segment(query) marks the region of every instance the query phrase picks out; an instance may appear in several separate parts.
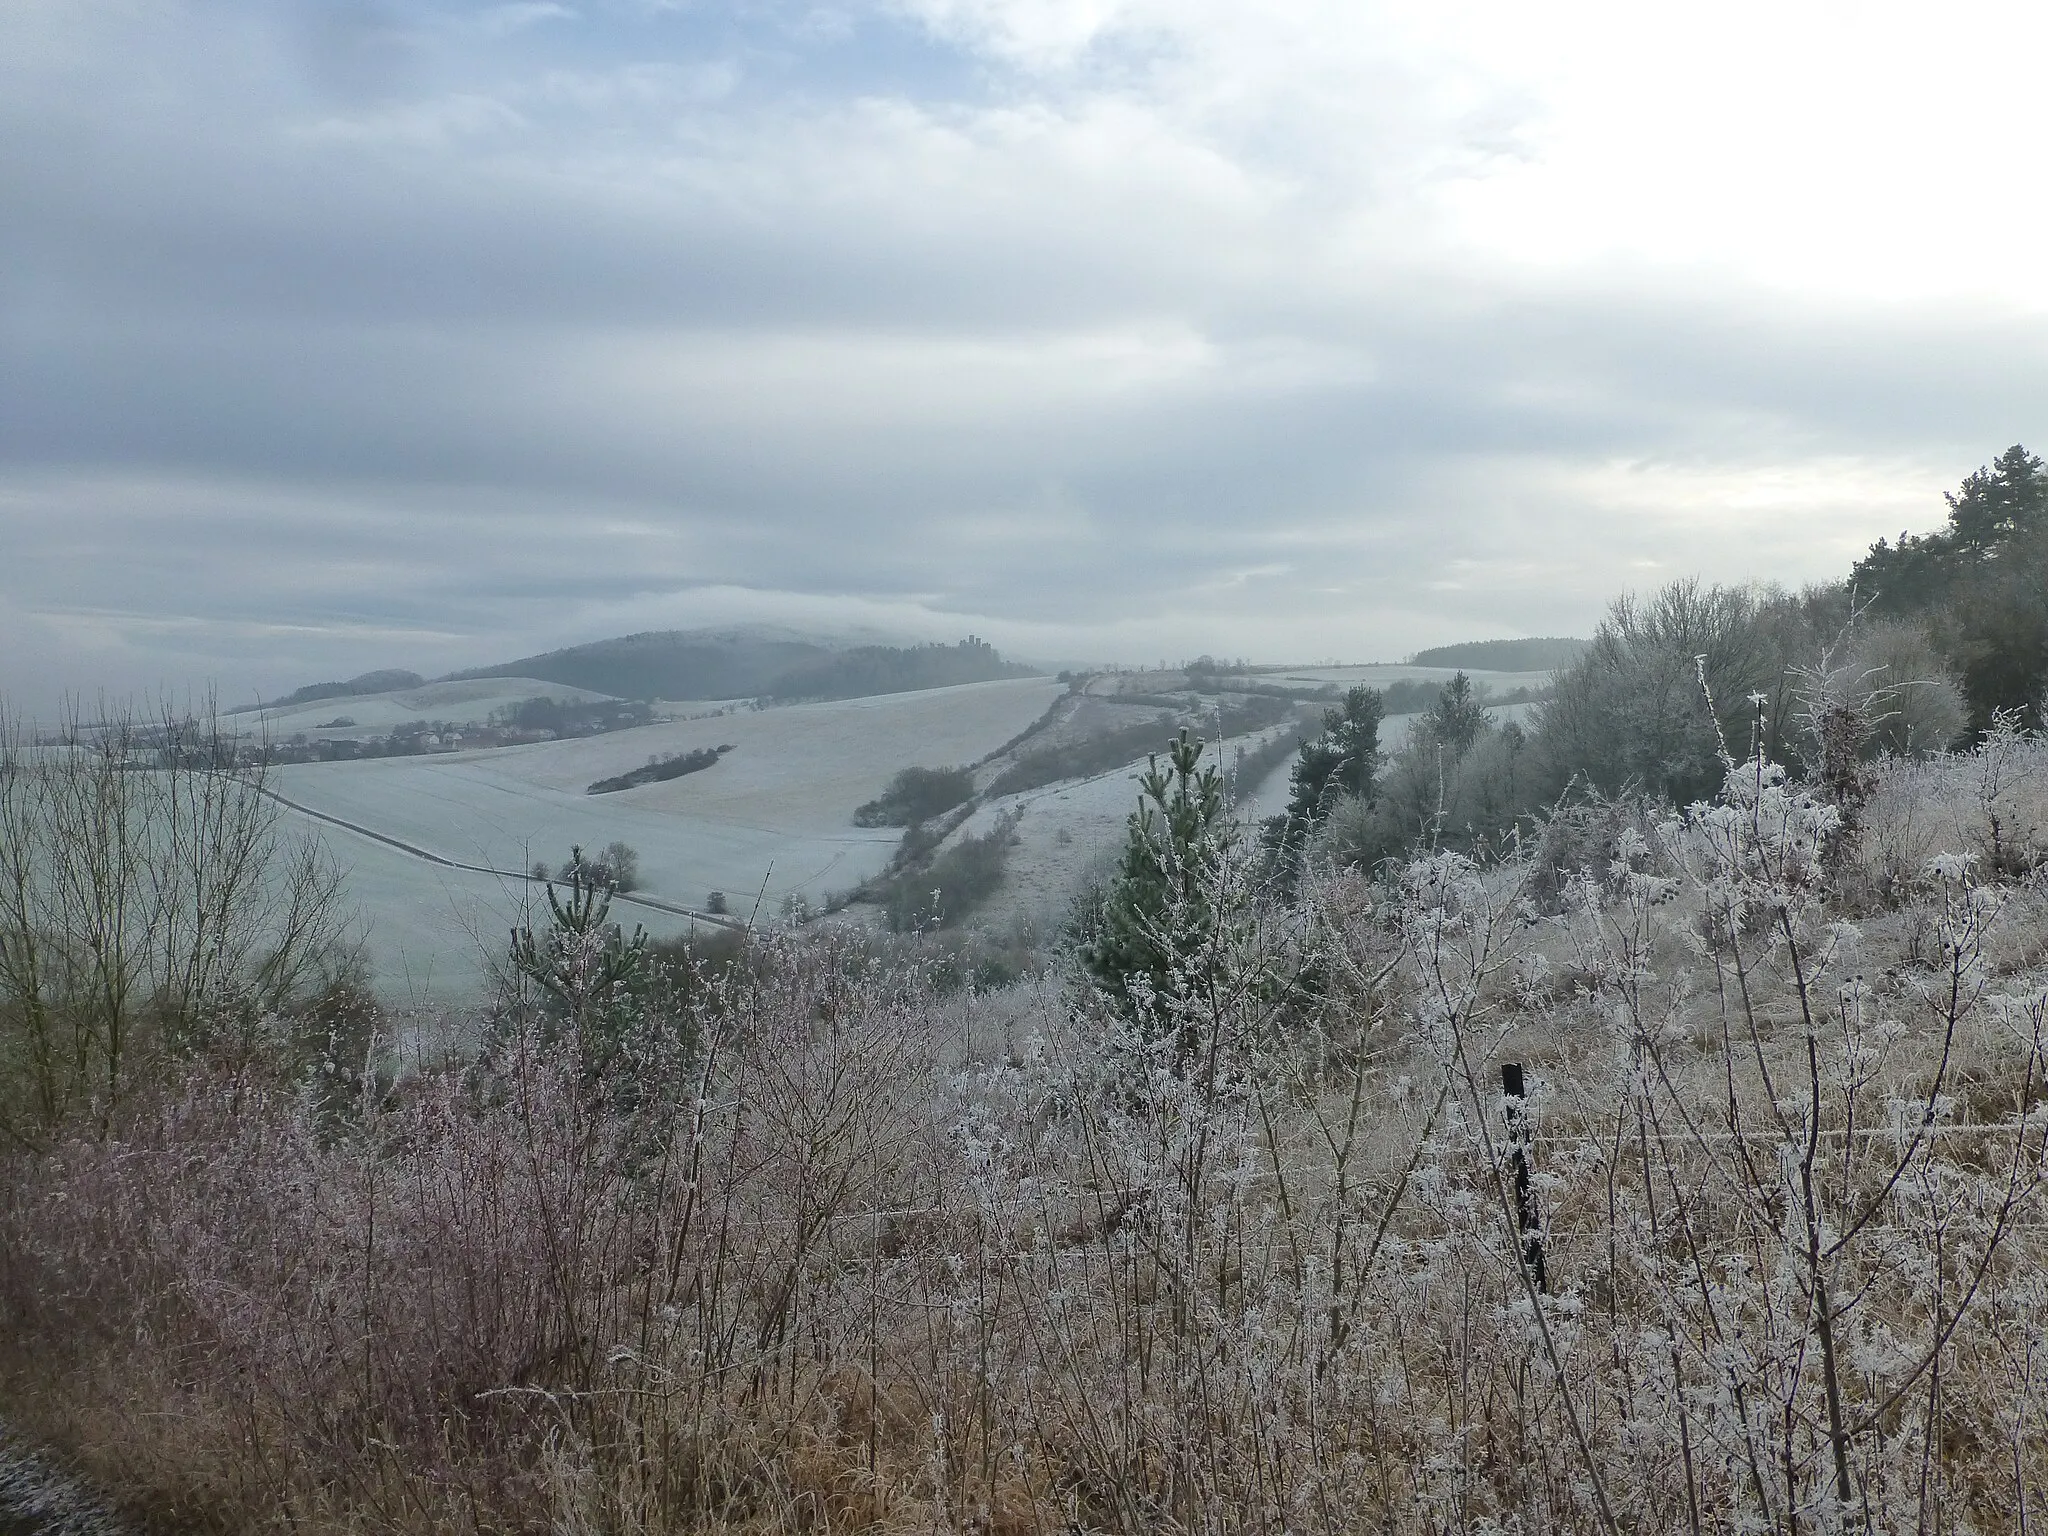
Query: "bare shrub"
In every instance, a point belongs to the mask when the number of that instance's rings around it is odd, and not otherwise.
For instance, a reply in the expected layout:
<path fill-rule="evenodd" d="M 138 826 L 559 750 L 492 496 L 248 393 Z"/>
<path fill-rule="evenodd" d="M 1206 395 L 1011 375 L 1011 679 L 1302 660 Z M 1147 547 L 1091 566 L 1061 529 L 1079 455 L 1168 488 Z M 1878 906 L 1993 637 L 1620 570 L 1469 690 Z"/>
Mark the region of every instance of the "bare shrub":
<path fill-rule="evenodd" d="M 1945 752 L 1960 740 L 1968 723 L 1966 702 L 1944 659 L 1922 628 L 1902 621 L 1864 618 L 1856 624 L 1846 660 L 1854 674 L 1891 690 L 1889 704 L 1876 728 L 1876 742 L 1883 752 L 1897 756 L 1917 756 Z"/>
<path fill-rule="evenodd" d="M 71 714 L 57 739 L 38 742 L 23 723 L 0 714 L 0 1133 L 21 1140 L 47 1135 L 83 1111 L 107 1123 L 160 1053 L 209 1043 L 223 1032 L 252 1038 L 265 1018 L 320 992 L 351 962 L 338 874 L 317 839 L 286 835 L 259 756 L 243 753 L 210 716 L 190 717 L 167 711 L 155 721 L 118 709 L 97 722 Z"/>

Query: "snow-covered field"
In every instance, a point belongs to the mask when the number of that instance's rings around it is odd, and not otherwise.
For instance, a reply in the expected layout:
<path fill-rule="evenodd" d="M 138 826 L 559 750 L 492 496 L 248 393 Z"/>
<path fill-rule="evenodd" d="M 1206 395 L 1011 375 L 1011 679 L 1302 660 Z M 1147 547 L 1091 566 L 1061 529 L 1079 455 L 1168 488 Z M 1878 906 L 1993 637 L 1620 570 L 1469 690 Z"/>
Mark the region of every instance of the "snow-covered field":
<path fill-rule="evenodd" d="M 323 825 L 318 832 L 346 875 L 348 901 L 360 924 L 375 985 L 386 1001 L 399 1006 L 459 1005 L 473 1001 L 488 985 L 507 954 L 512 925 L 546 920 L 545 900 L 540 886 L 493 875 L 435 865 L 394 848 Z M 679 936 L 692 927 L 691 919 L 620 899 L 612 912 L 629 933 L 639 924 L 655 939 Z"/>
<path fill-rule="evenodd" d="M 814 901 L 880 871 L 901 836 L 895 829 L 857 829 L 851 815 L 902 767 L 971 763 L 1026 728 L 1063 689 L 1051 680 L 1021 679 L 888 696 L 742 712 L 569 740 L 473 752 L 288 766 L 273 770 L 270 785 L 290 802 L 461 862 L 520 872 L 539 859 L 558 866 L 576 843 L 591 849 L 621 839 L 639 851 L 642 885 L 653 896 L 696 908 L 716 889 L 744 916 L 761 893 L 771 915 L 792 892 Z M 380 985 L 402 989 L 431 961 L 437 995 L 476 948 L 468 928 L 497 939 L 529 886 L 438 866 L 327 823 L 321 831 L 343 865 L 354 866 L 351 895 L 371 926 L 370 947 Z M 735 749 L 702 773 L 618 793 L 590 797 L 586 785 L 661 756 L 724 743 Z M 658 915 L 622 907 L 620 915 L 657 931 Z"/>
<path fill-rule="evenodd" d="M 223 725 L 244 735 L 266 735 L 274 741 L 302 731 L 327 737 L 386 733 L 400 725 L 433 721 L 466 724 L 486 724 L 494 711 L 540 696 L 564 703 L 590 703 L 606 701 L 610 695 L 529 678 L 490 678 L 428 684 L 420 688 L 349 697 L 326 698 L 284 708 L 256 710 L 223 717 Z M 341 717 L 354 722 L 352 726 L 327 730 L 318 729 Z"/>
<path fill-rule="evenodd" d="M 700 909 L 714 889 L 743 917 L 760 905 L 772 917 L 793 893 L 813 904 L 880 871 L 900 839 L 898 830 L 853 827 L 852 813 L 905 765 L 944 766 L 977 761 L 1029 726 L 1064 689 L 1050 680 L 1023 679 L 877 697 L 720 714 L 583 738 L 500 749 L 277 768 L 269 782 L 287 801 L 455 861 L 507 872 L 504 876 L 442 866 L 326 822 L 319 829 L 350 876 L 350 894 L 366 924 L 378 986 L 397 999 L 454 1001 L 473 994 L 503 949 L 505 932 L 539 888 L 509 876 L 541 860 L 558 867 L 576 843 L 592 849 L 620 839 L 639 851 L 644 894 L 665 902 Z M 1000 799 L 978 811 L 965 831 L 984 831 L 1000 813 L 1022 811 L 1004 887 L 987 916 L 1056 919 L 1092 865 L 1116 846 L 1137 794 L 1137 764 Z M 593 797 L 586 786 L 657 757 L 728 744 L 734 749 L 703 773 Z M 1247 820 L 1284 810 L 1291 762 L 1274 769 L 1240 808 Z M 621 903 L 617 915 L 661 937 L 687 930 L 690 918 Z M 1428 675 L 1432 669 L 1328 669 L 1331 681 L 1384 682 L 1365 671 Z M 1401 714 L 1382 723 L 1382 748 L 1397 748 L 1415 717 Z M 1257 745 L 1287 725 L 1224 742 L 1222 761 Z M 1544 674 L 1474 674 L 1503 689 Z M 1496 719 L 1525 716 L 1528 705 L 1493 709 Z"/>

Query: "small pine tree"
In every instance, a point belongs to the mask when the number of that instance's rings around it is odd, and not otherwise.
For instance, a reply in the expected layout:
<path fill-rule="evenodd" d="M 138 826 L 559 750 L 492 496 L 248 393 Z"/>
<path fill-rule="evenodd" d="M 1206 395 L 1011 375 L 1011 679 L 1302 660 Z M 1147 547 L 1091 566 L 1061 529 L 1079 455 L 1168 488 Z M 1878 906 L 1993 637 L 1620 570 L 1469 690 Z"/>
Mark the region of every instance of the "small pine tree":
<path fill-rule="evenodd" d="M 1292 870 L 1316 828 L 1326 820 L 1335 801 L 1345 796 L 1371 801 L 1382 760 L 1377 738 L 1383 716 L 1384 696 L 1378 691 L 1356 685 L 1347 692 L 1340 706 L 1324 711 L 1322 735 L 1304 742 L 1291 774 L 1290 804 L 1279 829 L 1284 866 Z"/>
<path fill-rule="evenodd" d="M 1479 693 L 1462 670 L 1442 689 L 1435 704 L 1421 715 L 1415 724 L 1419 733 L 1447 750 L 1454 761 L 1462 757 L 1491 724 Z"/>
<path fill-rule="evenodd" d="M 1091 980 L 1124 1016 L 1138 1020 L 1150 1002 L 1170 1003 L 1187 984 L 1198 957 L 1212 945 L 1223 917 L 1214 904 L 1219 872 L 1236 845 L 1237 827 L 1229 816 L 1223 780 L 1214 766 L 1201 764 L 1202 746 L 1184 727 L 1169 748 L 1165 770 L 1154 755 L 1140 783 L 1140 806 L 1128 819 L 1125 845 L 1094 930 L 1081 946 L 1080 961 Z"/>
<path fill-rule="evenodd" d="M 553 1032 L 564 1032 L 574 1043 L 589 1073 L 600 1074 L 644 1013 L 651 976 L 644 930 L 637 929 L 629 940 L 609 917 L 614 885 L 576 848 L 561 875 L 566 899 L 552 882 L 545 886 L 552 922 L 537 932 L 532 926 L 513 929 L 510 958 L 515 975 L 539 990 L 542 1016 Z"/>

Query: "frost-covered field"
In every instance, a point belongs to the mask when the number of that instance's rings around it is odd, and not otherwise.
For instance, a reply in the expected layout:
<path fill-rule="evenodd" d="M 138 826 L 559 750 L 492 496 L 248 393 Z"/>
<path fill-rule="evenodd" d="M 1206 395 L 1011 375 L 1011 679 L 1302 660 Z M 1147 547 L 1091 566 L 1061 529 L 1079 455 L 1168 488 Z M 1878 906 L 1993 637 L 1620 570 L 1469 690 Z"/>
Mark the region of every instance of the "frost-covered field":
<path fill-rule="evenodd" d="M 735 912 L 746 913 L 762 889 L 769 912 L 792 892 L 814 901 L 880 870 L 901 834 L 852 826 L 852 813 L 904 765 L 943 766 L 976 760 L 1029 726 L 1062 689 L 1054 682 L 1025 678 L 889 696 L 741 712 L 572 740 L 464 753 L 287 766 L 272 771 L 271 786 L 291 802 L 463 863 L 521 872 L 537 860 L 559 865 L 574 843 L 593 848 L 620 839 L 637 849 L 646 893 L 684 905 L 701 907 L 711 890 L 727 892 Z M 477 933 L 495 943 L 529 888 L 515 882 L 438 866 L 327 823 L 322 834 L 352 875 L 350 894 L 370 925 L 370 946 L 380 985 L 404 989 L 431 970 L 435 995 L 476 980 Z M 588 784 L 661 756 L 722 744 L 734 746 L 713 769 L 668 782 L 598 797 L 583 793 Z M 661 915 L 629 910 L 657 933 Z"/>
<path fill-rule="evenodd" d="M 320 834 L 346 876 L 348 902 L 360 927 L 377 992 L 391 1004 L 403 1007 L 459 1006 L 473 1001 L 491 982 L 508 949 L 510 927 L 546 917 L 541 887 L 524 881 L 432 864 L 392 847 L 325 825 Z M 637 923 L 656 939 L 678 936 L 692 928 L 691 919 L 621 899 L 613 911 L 629 933 Z"/>
<path fill-rule="evenodd" d="M 853 827 L 852 813 L 904 765 L 943 766 L 977 760 L 1029 726 L 1062 690 L 1056 682 L 1027 678 L 863 699 L 735 712 L 560 742 L 470 752 L 283 767 L 273 771 L 271 785 L 291 802 L 456 861 L 511 873 L 562 861 L 573 844 L 593 848 L 621 839 L 639 851 L 644 892 L 662 901 L 700 908 L 715 889 L 743 916 L 759 901 L 770 915 L 793 893 L 815 903 L 880 871 L 898 842 L 899 831 Z M 322 835 L 351 874 L 349 890 L 366 923 L 377 984 L 395 997 L 449 1000 L 474 992 L 533 887 L 515 879 L 440 866 L 326 823 Z M 1019 809 L 1018 842 L 989 918 L 1057 916 L 1094 863 L 1115 845 L 1136 799 L 1137 764 L 1001 799 L 980 810 L 965 831 L 984 831 L 998 814 Z M 662 756 L 725 743 L 734 748 L 709 770 L 615 794 L 589 796 L 587 784 Z M 1284 810 L 1290 764 L 1282 764 L 1240 806 L 1250 820 Z M 689 919 L 621 904 L 620 915 L 659 936 L 686 930 Z M 1399 714 L 1382 726 L 1382 749 L 1399 747 L 1414 717 Z M 1224 743 L 1223 761 L 1273 735 L 1270 729 Z M 1498 688 L 1542 674 L 1484 674 Z M 1495 719 L 1523 717 L 1528 705 L 1493 709 Z"/>

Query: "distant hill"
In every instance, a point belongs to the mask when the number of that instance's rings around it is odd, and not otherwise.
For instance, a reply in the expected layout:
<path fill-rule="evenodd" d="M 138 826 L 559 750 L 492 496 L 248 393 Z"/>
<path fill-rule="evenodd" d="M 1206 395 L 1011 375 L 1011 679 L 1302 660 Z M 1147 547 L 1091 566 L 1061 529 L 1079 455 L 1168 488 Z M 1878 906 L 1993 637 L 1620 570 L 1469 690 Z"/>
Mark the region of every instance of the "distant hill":
<path fill-rule="evenodd" d="M 326 699 L 364 696 L 421 687 L 425 680 L 418 674 L 405 670 L 385 669 L 366 673 L 345 682 L 330 682 L 307 685 L 280 699 L 263 704 L 250 704 L 226 712 L 232 714 L 259 710 L 276 711 Z"/>
<path fill-rule="evenodd" d="M 1505 639 L 1461 643 L 1420 651 L 1407 659 L 1413 665 L 1518 672 L 1556 670 L 1572 663 L 1586 647 L 1587 641 L 1574 638 L 1551 637 L 1547 638 Z"/>
<path fill-rule="evenodd" d="M 764 637 L 744 631 L 657 631 L 629 635 L 450 674 L 448 680 L 512 676 L 532 677 L 629 699 L 719 699 L 766 694 L 776 678 L 798 666 L 828 659 L 831 649 L 812 641 Z"/>
<path fill-rule="evenodd" d="M 774 680 L 767 692 L 780 698 L 824 700 L 863 697 L 1034 675 L 1034 669 L 1004 660 L 992 645 L 972 636 L 954 645 L 929 644 L 910 647 L 862 646 L 791 668 Z"/>
<path fill-rule="evenodd" d="M 1031 675 L 1031 669 L 1004 661 L 993 647 L 973 636 L 954 645 L 838 647 L 822 640 L 754 630 L 644 632 L 451 674 L 449 681 L 506 676 L 530 677 L 629 699 L 712 699 L 746 697 L 840 699 Z"/>

